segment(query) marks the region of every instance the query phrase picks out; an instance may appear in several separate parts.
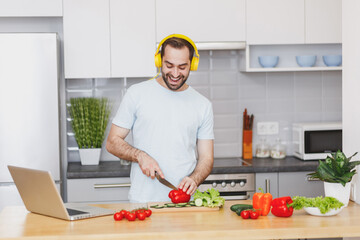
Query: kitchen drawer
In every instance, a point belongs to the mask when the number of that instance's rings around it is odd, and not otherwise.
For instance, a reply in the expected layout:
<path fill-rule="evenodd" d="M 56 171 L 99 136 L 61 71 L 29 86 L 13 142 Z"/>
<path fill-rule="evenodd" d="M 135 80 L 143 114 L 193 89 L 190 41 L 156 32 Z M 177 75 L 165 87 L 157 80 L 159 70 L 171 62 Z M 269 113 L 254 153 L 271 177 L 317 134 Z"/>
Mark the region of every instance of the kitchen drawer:
<path fill-rule="evenodd" d="M 323 181 L 310 179 L 307 175 L 311 172 L 280 172 L 279 175 L 279 196 L 300 196 L 311 197 L 324 196 L 324 185 Z"/>
<path fill-rule="evenodd" d="M 71 202 L 128 202 L 128 194 L 130 187 L 130 178 L 92 178 L 90 179 L 68 179 L 67 183 L 68 201 Z"/>

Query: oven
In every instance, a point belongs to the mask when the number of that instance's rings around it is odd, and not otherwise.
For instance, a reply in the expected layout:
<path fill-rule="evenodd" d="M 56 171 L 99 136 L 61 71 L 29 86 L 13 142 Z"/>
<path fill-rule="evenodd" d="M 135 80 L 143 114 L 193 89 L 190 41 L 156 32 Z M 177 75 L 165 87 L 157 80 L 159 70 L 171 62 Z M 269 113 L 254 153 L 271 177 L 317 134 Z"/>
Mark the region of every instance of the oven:
<path fill-rule="evenodd" d="M 247 171 L 245 169 L 252 166 L 252 160 L 246 160 L 246 161 L 239 157 L 234 157 L 230 158 L 220 158 L 214 159 L 214 163 L 212 172 L 198 188 L 202 192 L 206 191 L 211 188 L 213 188 L 219 191 L 221 196 L 229 200 L 242 200 L 252 198 L 255 191 L 255 173 Z M 237 169 L 239 170 L 237 173 Z"/>
<path fill-rule="evenodd" d="M 251 198 L 255 191 L 255 175 L 256 174 L 252 173 L 240 174 L 210 174 L 205 180 L 198 188 L 202 192 L 206 191 L 211 188 L 218 190 L 223 198 L 227 200 L 242 200 Z"/>

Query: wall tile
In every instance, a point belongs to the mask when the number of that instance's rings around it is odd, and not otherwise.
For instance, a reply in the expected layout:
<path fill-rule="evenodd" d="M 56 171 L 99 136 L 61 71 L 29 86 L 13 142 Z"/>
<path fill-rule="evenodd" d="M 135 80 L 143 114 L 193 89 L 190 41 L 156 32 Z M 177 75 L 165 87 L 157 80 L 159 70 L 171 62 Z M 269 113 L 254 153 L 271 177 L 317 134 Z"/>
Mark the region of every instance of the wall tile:
<path fill-rule="evenodd" d="M 322 93 L 322 85 L 321 72 L 296 72 L 295 75 L 295 96 L 298 97 L 321 97 Z"/>
<path fill-rule="evenodd" d="M 295 102 L 295 111 L 297 112 L 316 113 L 321 113 L 322 109 L 322 102 L 320 97 L 314 97 L 312 98 L 306 98 L 296 99 Z"/>
<path fill-rule="evenodd" d="M 209 77 L 209 72 L 191 72 L 189 78 L 188 77 L 187 83 L 193 87 L 196 86 L 209 86 L 210 76 Z"/>
<path fill-rule="evenodd" d="M 210 84 L 213 85 L 238 85 L 237 74 L 237 72 L 233 71 L 225 72 L 227 71 L 214 71 L 210 72 Z"/>
<path fill-rule="evenodd" d="M 215 137 L 215 141 L 217 144 L 222 143 L 236 143 L 240 141 L 240 137 L 239 139 L 240 133 L 240 129 L 215 129 L 214 132 Z"/>
<path fill-rule="evenodd" d="M 290 98 L 289 99 L 283 98 L 285 99 L 269 99 L 267 102 L 267 107 L 268 111 L 267 112 L 272 114 L 275 113 L 293 113 L 294 111 L 294 100 Z"/>
<path fill-rule="evenodd" d="M 323 72 L 323 78 L 322 82 L 323 88 L 323 96 L 326 97 L 336 97 L 341 99 L 342 97 L 342 78 L 341 71 L 334 71 L 330 72 Z"/>
<path fill-rule="evenodd" d="M 214 116 L 214 129 L 235 128 L 241 129 L 240 126 L 242 126 L 240 122 L 240 116 L 239 114 L 229 115 L 220 115 L 216 113 Z"/>
<path fill-rule="evenodd" d="M 215 115 L 220 114 L 232 114 L 237 113 L 239 108 L 239 104 L 238 101 L 233 100 L 229 101 L 225 101 L 221 100 L 223 101 L 214 101 L 212 102 L 213 106 L 213 110 Z"/>
<path fill-rule="evenodd" d="M 240 73 L 239 76 L 239 89 L 240 87 L 239 98 L 242 99 L 265 99 L 266 97 L 266 74 L 264 73 Z"/>
<path fill-rule="evenodd" d="M 268 98 L 292 98 L 294 94 L 294 75 L 291 73 L 269 73 L 266 75 L 267 83 L 267 94 Z"/>
<path fill-rule="evenodd" d="M 213 100 L 227 100 L 227 99 L 231 100 L 235 100 L 238 98 L 239 94 L 239 90 L 237 86 L 212 86 L 211 88 L 212 94 L 212 96 L 211 94 Z"/>
<path fill-rule="evenodd" d="M 342 110 L 342 103 L 341 98 L 324 98 L 323 101 L 323 111 L 326 112 L 341 112 Z"/>

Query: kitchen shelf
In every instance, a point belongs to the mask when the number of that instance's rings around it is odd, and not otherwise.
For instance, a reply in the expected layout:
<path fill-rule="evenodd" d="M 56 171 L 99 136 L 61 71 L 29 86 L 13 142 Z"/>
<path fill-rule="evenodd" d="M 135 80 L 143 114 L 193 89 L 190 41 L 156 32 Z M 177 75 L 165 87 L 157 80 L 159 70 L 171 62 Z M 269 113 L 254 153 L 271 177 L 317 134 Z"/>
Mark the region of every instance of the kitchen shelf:
<path fill-rule="evenodd" d="M 340 66 L 338 67 L 301 67 L 277 68 L 249 68 L 245 71 L 248 72 L 286 72 L 305 71 L 341 71 L 342 69 L 342 67 Z"/>
<path fill-rule="evenodd" d="M 247 45 L 245 51 L 240 51 L 240 71 L 245 72 L 296 72 L 301 71 L 305 72 L 314 71 L 341 71 L 343 66 L 329 67 L 323 63 L 322 56 L 327 55 L 338 54 L 342 54 L 342 44 L 290 44 L 288 45 Z M 258 61 L 258 56 L 262 55 L 274 55 L 279 56 L 279 62 L 277 66 L 273 68 L 262 68 Z M 314 67 L 301 67 L 297 65 L 296 58 L 299 55 L 316 55 L 317 59 Z"/>

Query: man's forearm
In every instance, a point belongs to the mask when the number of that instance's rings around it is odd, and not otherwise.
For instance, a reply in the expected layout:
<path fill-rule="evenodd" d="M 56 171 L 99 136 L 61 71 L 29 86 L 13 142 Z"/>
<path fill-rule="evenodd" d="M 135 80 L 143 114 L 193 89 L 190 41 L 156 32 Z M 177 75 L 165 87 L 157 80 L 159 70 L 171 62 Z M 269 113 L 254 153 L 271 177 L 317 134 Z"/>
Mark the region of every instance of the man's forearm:
<path fill-rule="evenodd" d="M 135 162 L 138 162 L 139 158 L 139 156 L 144 153 L 143 152 L 127 143 L 126 141 L 118 137 L 116 138 L 114 137 L 108 141 L 106 145 L 106 149 L 112 154 L 122 159 Z"/>
<path fill-rule="evenodd" d="M 189 177 L 193 179 L 196 183 L 198 187 L 208 176 L 211 172 L 213 167 L 213 158 L 211 157 L 212 158 L 200 159 L 199 158 L 198 163 L 193 172 Z"/>

